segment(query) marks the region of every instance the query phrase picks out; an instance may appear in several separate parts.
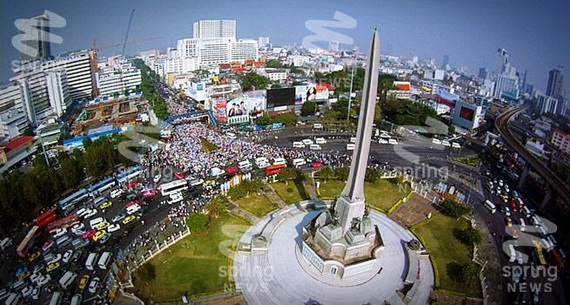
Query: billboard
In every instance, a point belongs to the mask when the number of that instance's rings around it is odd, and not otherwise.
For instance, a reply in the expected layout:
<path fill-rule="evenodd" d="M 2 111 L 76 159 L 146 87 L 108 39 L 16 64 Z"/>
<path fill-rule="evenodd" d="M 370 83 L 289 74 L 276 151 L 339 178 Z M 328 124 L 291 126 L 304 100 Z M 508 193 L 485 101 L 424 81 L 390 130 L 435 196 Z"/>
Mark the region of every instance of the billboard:
<path fill-rule="evenodd" d="M 299 85 L 295 86 L 295 104 L 302 104 L 306 101 L 307 85 Z"/>
<path fill-rule="evenodd" d="M 460 110 L 459 116 L 464 119 L 469 121 L 473 121 L 474 114 L 474 110 L 466 107 L 462 106 Z"/>
<path fill-rule="evenodd" d="M 308 101 L 323 100 L 328 100 L 329 96 L 329 85 L 327 84 L 319 84 L 317 85 L 311 85 L 307 86 L 306 95 L 306 100 Z"/>
<path fill-rule="evenodd" d="M 267 89 L 267 107 L 270 108 L 293 105 L 295 104 L 295 88 L 281 88 L 277 89 Z"/>
<path fill-rule="evenodd" d="M 249 98 L 249 104 L 248 108 L 250 113 L 250 115 L 256 115 L 260 113 L 264 110 L 266 109 L 267 97 L 267 91 L 265 90 L 258 90 L 254 91 L 249 91 L 244 94 Z"/>
<path fill-rule="evenodd" d="M 227 122 L 227 102 L 225 98 L 218 98 L 211 101 L 211 108 L 214 116 L 218 122 L 225 123 Z"/>

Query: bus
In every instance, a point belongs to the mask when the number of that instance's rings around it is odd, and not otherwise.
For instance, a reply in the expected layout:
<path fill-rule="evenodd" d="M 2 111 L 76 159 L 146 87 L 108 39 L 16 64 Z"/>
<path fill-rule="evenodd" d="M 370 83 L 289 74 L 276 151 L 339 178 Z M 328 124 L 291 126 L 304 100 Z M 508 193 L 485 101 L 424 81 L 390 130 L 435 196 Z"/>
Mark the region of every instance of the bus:
<path fill-rule="evenodd" d="M 545 265 L 546 263 L 546 261 L 543 255 L 542 250 L 542 245 L 540 241 L 536 240 L 533 239 L 532 241 L 535 247 L 538 258 L 541 265 Z"/>
<path fill-rule="evenodd" d="M 90 253 L 85 263 L 86 268 L 89 270 L 95 270 L 96 264 L 97 264 L 97 260 L 99 256 L 98 253 Z"/>
<path fill-rule="evenodd" d="M 119 173 L 117 176 L 117 180 L 119 183 L 123 183 L 132 179 L 138 176 L 142 173 L 142 168 L 139 166 L 135 166 Z"/>
<path fill-rule="evenodd" d="M 64 228 L 66 229 L 75 225 L 79 223 L 79 219 L 78 215 L 74 214 L 68 216 L 55 221 L 48 224 L 47 229 L 50 234 L 51 234 L 55 231 L 60 228 Z"/>
<path fill-rule="evenodd" d="M 265 173 L 267 176 L 276 175 L 280 173 L 282 169 L 286 167 L 286 165 L 284 164 L 279 164 L 277 165 L 272 165 L 265 168 Z"/>
<path fill-rule="evenodd" d="M 83 188 L 62 199 L 59 203 L 61 208 L 65 211 L 70 210 L 72 209 L 74 204 L 81 200 L 89 196 L 89 192 L 84 188 Z"/>
<path fill-rule="evenodd" d="M 114 179 L 110 177 L 107 178 L 102 180 L 92 185 L 87 188 L 89 192 L 96 193 L 100 193 L 113 187 L 116 183 Z"/>
<path fill-rule="evenodd" d="M 22 241 L 17 248 L 17 253 L 20 257 L 25 258 L 27 255 L 29 248 L 35 238 L 39 233 L 39 231 L 40 227 L 36 225 L 32 227 L 32 228 L 26 235 Z"/>
<path fill-rule="evenodd" d="M 40 227 L 43 227 L 47 225 L 53 221 L 57 218 L 57 216 L 54 210 L 47 210 L 49 211 L 45 212 L 40 215 L 34 220 L 36 225 Z"/>
<path fill-rule="evenodd" d="M 188 190 L 188 182 L 185 180 L 175 180 L 170 182 L 163 184 L 159 186 L 162 196 L 168 196 L 171 194 L 178 193 L 184 190 Z"/>

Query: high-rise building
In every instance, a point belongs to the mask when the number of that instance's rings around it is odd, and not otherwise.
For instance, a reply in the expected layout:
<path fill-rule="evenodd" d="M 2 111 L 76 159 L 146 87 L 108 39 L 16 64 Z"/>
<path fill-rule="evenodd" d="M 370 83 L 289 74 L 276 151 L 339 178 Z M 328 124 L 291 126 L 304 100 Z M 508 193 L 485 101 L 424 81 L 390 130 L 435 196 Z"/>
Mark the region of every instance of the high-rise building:
<path fill-rule="evenodd" d="M 121 61 L 115 66 L 105 66 L 99 69 L 99 72 L 97 73 L 98 87 L 101 96 L 105 97 L 109 97 L 115 94 L 122 94 L 126 91 L 135 91 L 142 81 L 141 71 L 128 62 Z"/>
<path fill-rule="evenodd" d="M 442 69 L 446 69 L 447 65 L 448 67 L 449 61 L 449 55 L 445 54 L 444 56 L 443 54 L 443 59 L 441 67 Z"/>
<path fill-rule="evenodd" d="M 4 142 L 21 135 L 28 126 L 28 120 L 24 108 L 22 96 L 21 87 L 14 83 L 12 83 L 4 87 L 0 88 L 0 142 Z"/>
<path fill-rule="evenodd" d="M 210 65 L 216 65 L 222 63 L 228 63 L 232 61 L 243 61 L 247 59 L 258 59 L 258 44 L 257 40 L 245 39 L 236 40 L 235 38 L 213 39 L 201 39 L 191 38 L 189 39 L 183 39 L 178 41 L 176 58 L 197 58 L 196 69 Z"/>
<path fill-rule="evenodd" d="M 488 69 L 485 67 L 481 67 L 480 69 L 479 67 L 478 77 L 483 80 L 487 79 L 488 75 Z"/>
<path fill-rule="evenodd" d="M 556 98 L 560 97 L 562 93 L 563 77 L 562 72 L 558 69 L 553 69 L 549 71 L 549 76 L 546 90 L 545 94 Z"/>
<path fill-rule="evenodd" d="M 33 35 L 33 37 L 27 37 L 26 41 L 22 41 L 23 44 L 27 45 L 36 51 L 34 56 L 22 52 L 22 61 L 29 61 L 41 59 L 49 59 L 51 56 L 51 48 L 49 34 L 50 36 L 50 24 L 49 15 L 43 14 L 38 16 L 30 18 L 29 21 L 30 21 L 29 25 L 31 28 L 27 29 L 27 32 L 21 32 L 21 34 L 27 35 Z"/>
<path fill-rule="evenodd" d="M 193 38 L 221 38 L 236 37 L 236 20 L 201 20 L 193 23 Z"/>
<path fill-rule="evenodd" d="M 46 80 L 49 99 L 51 107 L 55 114 L 59 116 L 63 115 L 66 111 L 67 107 L 70 103 L 69 90 L 67 77 L 65 69 L 61 69 L 59 70 L 53 70 L 46 72 Z"/>
<path fill-rule="evenodd" d="M 549 113 L 555 114 L 559 112 L 556 111 L 560 111 L 559 102 L 556 98 L 547 95 L 542 93 L 538 93 L 536 96 L 536 105 L 540 112 L 540 114 Z"/>
<path fill-rule="evenodd" d="M 65 69 L 69 91 L 69 97 L 71 101 L 78 100 L 88 99 L 97 95 L 94 91 L 96 88 L 96 83 L 93 83 L 95 76 L 95 72 L 92 62 L 92 57 L 88 49 L 61 54 L 53 60 L 45 61 L 43 65 L 44 70 L 48 71 Z"/>
<path fill-rule="evenodd" d="M 504 95 L 507 95 L 512 98 L 517 99 L 519 94 L 518 77 L 514 76 L 506 75 L 500 74 L 502 75 L 498 75 L 496 80 L 495 85 L 493 96 L 500 98 Z"/>
<path fill-rule="evenodd" d="M 258 45 L 260 48 L 268 46 L 270 43 L 270 38 L 268 37 L 259 37 L 258 40 Z"/>

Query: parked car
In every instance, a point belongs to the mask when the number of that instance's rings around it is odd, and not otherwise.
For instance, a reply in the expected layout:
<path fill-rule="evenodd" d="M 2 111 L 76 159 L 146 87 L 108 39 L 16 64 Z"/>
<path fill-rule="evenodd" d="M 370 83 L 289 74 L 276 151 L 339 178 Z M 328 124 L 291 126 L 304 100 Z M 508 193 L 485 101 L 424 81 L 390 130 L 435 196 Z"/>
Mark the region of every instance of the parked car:
<path fill-rule="evenodd" d="M 96 278 L 93 278 L 89 285 L 89 292 L 94 293 L 96 292 L 100 282 L 100 278 L 98 277 L 94 277 Z"/>

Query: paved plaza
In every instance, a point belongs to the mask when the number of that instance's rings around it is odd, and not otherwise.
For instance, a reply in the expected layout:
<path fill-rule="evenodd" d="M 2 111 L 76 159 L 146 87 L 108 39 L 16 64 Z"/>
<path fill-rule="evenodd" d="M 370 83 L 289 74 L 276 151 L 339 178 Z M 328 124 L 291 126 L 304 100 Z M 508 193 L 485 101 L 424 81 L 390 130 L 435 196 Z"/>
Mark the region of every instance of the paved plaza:
<path fill-rule="evenodd" d="M 374 266 L 367 281 L 352 281 L 349 277 L 343 280 L 342 284 L 331 282 L 318 277 L 317 273 L 311 273 L 309 268 L 300 265 L 304 262 L 297 248 L 301 241 L 302 227 L 317 215 L 316 211 L 304 212 L 292 205 L 268 215 L 247 231 L 240 240 L 240 244 L 250 244 L 252 236 L 261 232 L 265 228 L 264 235 L 269 237 L 268 248 L 250 252 L 237 251 L 234 260 L 234 276 L 236 288 L 242 291 L 249 305 L 250 304 L 382 304 L 386 301 L 391 304 L 404 304 L 396 291 L 404 287 L 408 269 L 408 256 L 403 244 L 414 238 L 413 234 L 390 219 L 385 215 L 376 211 L 370 213 L 373 223 L 378 226 L 385 244 L 385 248 L 378 264 Z M 415 262 L 420 268 L 416 292 L 409 304 L 427 304 L 434 282 L 432 265 L 427 257 Z"/>

